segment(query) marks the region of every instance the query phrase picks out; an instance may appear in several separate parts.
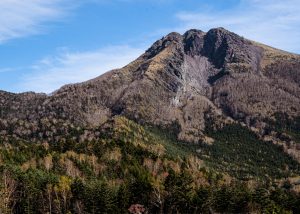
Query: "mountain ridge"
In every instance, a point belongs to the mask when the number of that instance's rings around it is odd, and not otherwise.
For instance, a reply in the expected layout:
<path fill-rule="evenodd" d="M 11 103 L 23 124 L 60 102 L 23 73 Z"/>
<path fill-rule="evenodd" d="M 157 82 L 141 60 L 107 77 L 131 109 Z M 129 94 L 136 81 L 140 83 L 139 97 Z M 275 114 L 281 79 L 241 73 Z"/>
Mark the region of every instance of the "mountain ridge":
<path fill-rule="evenodd" d="M 24 120 L 30 123 L 43 118 L 65 120 L 80 126 L 95 127 L 103 124 L 114 115 L 123 115 L 140 123 L 167 126 L 177 123 L 180 128 L 179 139 L 190 142 L 199 142 L 205 138 L 204 130 L 206 117 L 213 119 L 217 127 L 235 121 L 243 122 L 249 126 L 263 130 L 266 125 L 263 121 L 267 118 L 272 118 L 277 112 L 285 112 L 292 118 L 300 115 L 299 105 L 300 101 L 299 77 L 300 69 L 300 56 L 271 48 L 248 40 L 223 28 L 214 28 L 205 33 L 200 30 L 191 29 L 182 35 L 178 33 L 171 33 L 154 43 L 145 53 L 123 68 L 113 70 L 86 82 L 66 85 L 55 91 L 51 95 L 37 94 L 29 92 L 20 94 L 1 92 L 0 115 L 2 119 L 9 121 L 13 119 Z"/>

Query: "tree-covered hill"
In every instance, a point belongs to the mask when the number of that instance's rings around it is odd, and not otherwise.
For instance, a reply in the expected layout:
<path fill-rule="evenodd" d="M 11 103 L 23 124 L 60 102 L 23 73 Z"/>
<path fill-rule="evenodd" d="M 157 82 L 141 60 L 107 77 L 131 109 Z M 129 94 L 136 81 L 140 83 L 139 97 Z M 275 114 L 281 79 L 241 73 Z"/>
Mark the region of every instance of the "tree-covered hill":
<path fill-rule="evenodd" d="M 135 213 L 139 210 L 150 213 L 207 213 L 214 212 L 237 213 L 259 212 L 266 213 L 298 213 L 300 205 L 300 196 L 292 190 L 293 183 L 285 182 L 283 186 L 273 180 L 279 177 L 283 178 L 299 173 L 298 165 L 282 153 L 272 144 L 266 145 L 259 141 L 249 132 L 233 125 L 224 128 L 218 132 L 210 132 L 211 136 L 215 136 L 215 142 L 211 145 L 202 144 L 191 146 L 177 140 L 166 129 L 154 127 L 144 127 L 124 117 L 116 117 L 107 124 L 97 129 L 98 135 L 77 142 L 77 138 L 83 138 L 90 130 L 82 130 L 73 133 L 73 137 L 51 143 L 35 143 L 11 138 L 9 143 L 2 140 L 0 147 L 1 184 L 0 189 L 1 204 L 0 209 L 2 213 Z M 254 149 L 263 149 L 264 153 L 260 154 L 245 153 L 252 145 Z M 238 143 L 247 147 L 239 146 L 237 151 L 232 150 L 231 145 Z M 262 182 L 266 175 L 269 182 Z M 264 161 L 259 162 L 261 157 L 265 157 Z M 237 129 L 241 130 L 239 134 L 235 133 Z M 284 166 L 288 166 L 288 170 L 284 171 Z M 226 163 L 227 158 L 233 161 Z M 278 157 L 275 162 L 274 156 Z M 237 179 L 241 177 L 245 180 Z"/>

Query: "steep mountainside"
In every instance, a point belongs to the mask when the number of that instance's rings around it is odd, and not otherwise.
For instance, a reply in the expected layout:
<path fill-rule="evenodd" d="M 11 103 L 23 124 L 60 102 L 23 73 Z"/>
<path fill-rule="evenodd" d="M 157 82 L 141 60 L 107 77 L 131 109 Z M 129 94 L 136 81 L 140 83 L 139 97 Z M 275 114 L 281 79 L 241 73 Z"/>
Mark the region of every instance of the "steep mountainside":
<path fill-rule="evenodd" d="M 14 94 L 1 92 L 0 102 L 0 116 L 2 120 L 1 129 L 5 130 L 8 123 L 18 120 L 23 120 L 27 123 L 35 123 L 43 119 L 68 121 L 79 126 L 94 127 L 103 124 L 114 115 L 123 115 L 140 123 L 168 126 L 176 125 L 180 128 L 179 139 L 195 143 L 204 139 L 205 119 L 210 116 L 218 126 L 236 120 L 245 122 L 248 126 L 252 126 L 261 130 L 266 126 L 265 119 L 273 119 L 276 113 L 286 113 L 290 118 L 300 116 L 300 99 L 300 56 L 281 51 L 250 41 L 222 28 L 217 28 L 205 33 L 198 30 L 190 30 L 183 35 L 172 33 L 157 41 L 138 59 L 121 69 L 111 71 L 97 78 L 80 84 L 66 85 L 49 96 L 34 93 Z"/>

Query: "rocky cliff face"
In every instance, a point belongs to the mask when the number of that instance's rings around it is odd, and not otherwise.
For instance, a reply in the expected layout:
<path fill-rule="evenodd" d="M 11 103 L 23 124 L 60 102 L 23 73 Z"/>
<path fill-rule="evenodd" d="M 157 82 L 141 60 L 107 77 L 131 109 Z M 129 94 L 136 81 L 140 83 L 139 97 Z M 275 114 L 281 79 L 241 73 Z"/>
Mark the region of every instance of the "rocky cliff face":
<path fill-rule="evenodd" d="M 14 94 L 0 91 L 0 133 L 5 136 L 8 132 L 21 138 L 30 138 L 34 132 L 44 133 L 53 131 L 58 124 L 68 124 L 72 127 L 98 127 L 115 115 L 123 115 L 140 123 L 171 127 L 175 124 L 179 131 L 178 135 L 179 139 L 191 142 L 197 142 L 205 139 L 204 132 L 207 120 L 211 120 L 216 127 L 226 123 L 237 121 L 243 122 L 250 127 L 256 128 L 262 131 L 265 126 L 265 119 L 272 119 L 275 113 L 284 112 L 291 118 L 300 116 L 300 56 L 288 53 L 250 41 L 222 28 L 211 29 L 207 33 L 197 30 L 191 30 L 182 35 L 176 33 L 172 33 L 155 42 L 145 53 L 133 62 L 121 69 L 114 70 L 92 80 L 78 84 L 67 85 L 56 91 L 50 96 L 32 93 Z M 41 126 L 46 123 L 50 125 Z"/>

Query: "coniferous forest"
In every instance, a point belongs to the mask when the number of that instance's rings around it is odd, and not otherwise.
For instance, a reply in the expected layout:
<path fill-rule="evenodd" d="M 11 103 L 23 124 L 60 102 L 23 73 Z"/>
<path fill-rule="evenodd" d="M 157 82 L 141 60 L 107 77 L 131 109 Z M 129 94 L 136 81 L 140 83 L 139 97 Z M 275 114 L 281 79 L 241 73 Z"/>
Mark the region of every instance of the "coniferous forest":
<path fill-rule="evenodd" d="M 236 124 L 228 125 L 219 130 L 207 129 L 207 135 L 213 137 L 215 141 L 212 145 L 201 143 L 193 145 L 178 141 L 171 131 L 161 127 L 143 126 L 125 118 L 117 116 L 109 124 L 94 130 L 70 129 L 68 137 L 58 137 L 52 143 L 44 142 L 30 142 L 18 139 L 13 136 L 1 140 L 0 149 L 0 207 L 1 213 L 179 213 L 300 213 L 300 195 L 295 190 L 298 184 L 292 183 L 289 178 L 300 173 L 300 166 L 294 159 L 282 152 L 282 147 L 260 141 L 253 132 Z"/>

